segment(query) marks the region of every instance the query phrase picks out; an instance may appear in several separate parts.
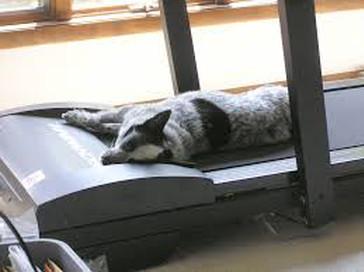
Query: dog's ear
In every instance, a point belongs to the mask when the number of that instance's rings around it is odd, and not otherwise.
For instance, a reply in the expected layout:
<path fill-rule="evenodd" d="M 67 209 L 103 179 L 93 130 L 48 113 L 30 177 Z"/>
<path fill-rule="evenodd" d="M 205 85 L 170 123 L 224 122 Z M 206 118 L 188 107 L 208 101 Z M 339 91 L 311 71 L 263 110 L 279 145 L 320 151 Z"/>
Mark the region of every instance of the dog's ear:
<path fill-rule="evenodd" d="M 166 110 L 157 114 L 143 123 L 141 127 L 150 131 L 158 132 L 162 132 L 171 115 L 172 111 L 170 110 Z"/>

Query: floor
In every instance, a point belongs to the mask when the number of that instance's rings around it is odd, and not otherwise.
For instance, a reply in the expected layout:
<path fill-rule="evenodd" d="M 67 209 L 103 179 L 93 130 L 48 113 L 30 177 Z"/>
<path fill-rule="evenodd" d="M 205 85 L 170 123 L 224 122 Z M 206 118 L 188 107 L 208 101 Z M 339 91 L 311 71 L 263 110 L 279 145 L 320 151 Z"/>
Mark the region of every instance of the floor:
<path fill-rule="evenodd" d="M 73 42 L 60 43 L 0 50 L 0 73 L 1 91 L 0 109 L 35 103 L 76 101 L 118 104 L 162 98 L 173 94 L 163 36 L 161 32 L 120 36 Z M 196 27 L 192 29 L 200 80 L 203 89 L 224 89 L 284 80 L 285 76 L 279 26 L 277 19 L 262 20 L 200 27 Z M 323 71 L 326 75 L 362 69 L 364 65 L 364 35 L 361 35 L 364 22 L 364 9 L 348 11 L 318 14 L 318 24 Z"/>
<path fill-rule="evenodd" d="M 275 234 L 259 219 L 246 220 L 232 225 L 207 228 L 205 230 L 186 235 L 185 240 L 170 260 L 160 266 L 145 270 L 149 272 L 165 272 L 169 271 L 180 272 L 231 272 L 239 271 L 246 272 L 358 272 L 364 271 L 364 205 L 355 208 L 356 212 L 343 209 L 338 212 L 346 215 L 337 219 L 337 221 L 317 230 L 309 230 L 298 224 L 282 220 L 274 221 Z M 360 210 L 360 214 L 353 214 Z"/>

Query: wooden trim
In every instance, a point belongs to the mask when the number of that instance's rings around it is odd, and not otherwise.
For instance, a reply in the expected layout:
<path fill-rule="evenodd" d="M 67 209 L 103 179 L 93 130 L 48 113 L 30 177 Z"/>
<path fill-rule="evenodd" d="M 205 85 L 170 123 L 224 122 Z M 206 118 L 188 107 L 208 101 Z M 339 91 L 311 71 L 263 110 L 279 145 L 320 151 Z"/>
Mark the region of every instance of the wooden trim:
<path fill-rule="evenodd" d="M 60 21 L 69 20 L 72 16 L 72 0 L 48 0 L 49 6 L 48 6 L 50 18 L 51 18 L 56 21 Z"/>
<path fill-rule="evenodd" d="M 132 13 L 137 12 L 138 12 L 142 13 L 147 11 L 139 10 L 140 9 L 135 10 L 131 9 L 132 5 L 111 5 L 109 6 L 101 6 L 85 8 L 73 10 L 73 16 L 76 17 L 105 14 L 112 13 L 124 12 L 127 11 Z M 221 5 L 227 5 L 232 2 L 235 1 L 243 1 L 241 0 L 186 0 L 188 6 L 196 5 L 203 6 L 209 6 L 209 9 L 216 7 L 221 7 Z M 158 6 L 155 10 L 154 8 L 153 11 L 158 11 Z"/>
<path fill-rule="evenodd" d="M 41 22 L 36 25 L 32 24 L 4 28 L 3 30 L 0 26 L 0 48 L 10 48 L 40 44 L 88 39 L 100 37 L 148 32 L 161 30 L 159 12 L 136 14 L 132 14 L 128 12 L 122 12 L 122 13 L 84 18 L 75 18 L 68 21 L 58 22 Z M 276 5 L 270 5 L 237 9 L 225 8 L 195 12 L 191 12 L 189 16 L 191 27 L 237 22 L 257 20 L 277 17 L 277 9 Z M 351 10 L 364 8 L 364 0 L 358 0 L 342 1 L 340 0 L 317 0 L 317 11 L 321 13 L 332 12 L 340 10 Z M 71 14 L 66 14 L 63 18 L 67 18 Z"/>
<path fill-rule="evenodd" d="M 115 5 L 115 6 L 95 7 L 94 9 L 94 7 L 82 9 L 73 10 L 73 17 L 89 16 L 105 14 L 116 13 L 124 12 L 128 10 L 128 6 L 126 5 Z"/>
<path fill-rule="evenodd" d="M 145 32 L 158 30 L 160 26 L 158 23 L 159 19 L 159 12 L 154 11 L 147 13 L 142 12 L 138 13 L 128 12 L 128 7 L 125 5 L 111 6 L 99 8 L 94 8 L 72 11 L 72 0 L 49 0 L 49 4 L 46 3 L 46 8 L 32 11 L 24 11 L 5 13 L 0 14 L 0 26 L 3 25 L 17 24 L 31 22 L 38 22 L 47 19 L 53 19 L 57 21 L 69 20 L 73 17 L 95 16 L 94 17 L 85 19 L 85 24 L 103 24 L 106 28 L 110 19 L 98 15 L 121 13 L 120 16 L 114 16 L 112 20 L 113 30 L 118 28 L 113 26 L 118 23 L 124 24 L 126 20 L 131 20 L 133 26 L 129 32 L 124 26 L 122 33 L 118 32 L 115 35 Z M 202 0 L 186 0 L 192 5 L 189 7 L 191 26 L 198 26 L 255 20 L 272 18 L 277 17 L 277 9 L 276 5 L 247 6 L 219 5 L 211 5 L 211 0 L 206 1 Z M 361 9 L 364 8 L 364 1 L 360 0 L 351 0 L 347 1 L 335 0 L 316 0 L 316 9 L 319 13 L 343 10 Z M 153 27 L 147 26 L 147 23 L 151 23 L 150 18 L 154 18 Z M 111 32 L 106 29 L 105 33 Z M 198 9 L 194 8 L 197 4 Z M 56 26 L 56 24 L 51 25 Z"/>
<path fill-rule="evenodd" d="M 316 0 L 315 2 L 316 12 L 320 13 L 329 12 L 340 11 L 344 10 L 363 9 L 364 7 L 364 1 L 362 0 L 347 0 L 343 1 L 337 0 Z"/>

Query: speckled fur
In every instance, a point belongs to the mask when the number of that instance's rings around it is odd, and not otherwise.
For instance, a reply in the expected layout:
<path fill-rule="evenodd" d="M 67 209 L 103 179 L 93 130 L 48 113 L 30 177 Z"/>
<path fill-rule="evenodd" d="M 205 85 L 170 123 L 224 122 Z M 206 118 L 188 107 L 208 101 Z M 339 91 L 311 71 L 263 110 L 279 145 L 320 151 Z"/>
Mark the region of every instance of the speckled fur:
<path fill-rule="evenodd" d="M 197 98 L 206 100 L 217 106 L 226 113 L 230 121 L 231 131 L 228 143 L 220 148 L 226 150 L 258 145 L 271 144 L 286 141 L 291 137 L 291 123 L 287 91 L 285 87 L 277 86 L 264 86 L 243 94 L 229 94 L 218 91 L 193 91 L 170 98 L 158 103 L 138 105 L 131 105 L 108 111 L 103 111 L 96 113 L 90 113 L 85 111 L 75 110 L 63 114 L 63 118 L 71 124 L 93 131 L 118 135 L 115 146 L 108 151 L 109 155 L 119 150 L 123 135 L 132 125 L 141 124 L 162 111 L 170 109 L 172 113 L 163 131 L 165 135 L 164 147 L 172 150 L 174 160 L 188 160 L 194 155 L 212 151 L 199 114 L 195 106 L 191 101 Z"/>

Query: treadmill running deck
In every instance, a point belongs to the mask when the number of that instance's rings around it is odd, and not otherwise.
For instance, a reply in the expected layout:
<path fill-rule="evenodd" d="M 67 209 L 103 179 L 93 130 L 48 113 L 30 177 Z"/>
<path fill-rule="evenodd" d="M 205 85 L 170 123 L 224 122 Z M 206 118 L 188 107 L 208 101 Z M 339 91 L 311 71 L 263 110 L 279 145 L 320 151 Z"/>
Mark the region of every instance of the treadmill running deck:
<path fill-rule="evenodd" d="M 356 87 L 354 88 L 329 92 L 325 92 L 325 100 L 330 150 L 332 151 L 352 147 L 364 145 L 364 126 L 360 116 L 364 116 L 364 87 Z M 223 169 L 239 166 L 248 165 L 294 157 L 294 148 L 292 142 L 283 144 L 250 148 L 233 152 L 221 152 L 203 155 L 195 158 L 195 161 L 200 169 L 204 171 Z"/>

